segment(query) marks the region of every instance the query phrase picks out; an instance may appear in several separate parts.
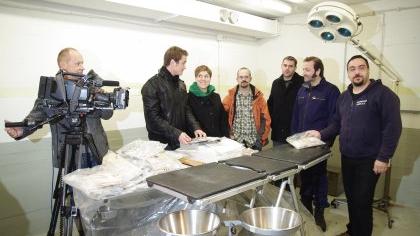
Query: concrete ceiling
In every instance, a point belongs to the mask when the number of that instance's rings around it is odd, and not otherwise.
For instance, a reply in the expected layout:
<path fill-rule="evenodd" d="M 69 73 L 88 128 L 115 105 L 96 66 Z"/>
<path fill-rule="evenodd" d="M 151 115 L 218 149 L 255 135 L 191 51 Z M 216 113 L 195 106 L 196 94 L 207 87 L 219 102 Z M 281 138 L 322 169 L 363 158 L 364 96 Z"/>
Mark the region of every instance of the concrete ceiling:
<path fill-rule="evenodd" d="M 244 12 L 258 16 L 270 19 L 275 19 L 286 15 L 288 14 L 280 14 L 269 9 L 263 7 L 259 7 L 255 5 L 250 5 L 248 0 L 197 0 L 199 1 L 208 3 L 222 7 L 228 8 L 230 9 Z M 308 12 L 313 6 L 321 2 L 324 2 L 328 0 L 305 0 L 301 3 L 292 3 L 292 1 L 282 0 L 281 1 L 291 6 L 293 11 L 289 14 L 295 14 Z M 346 4 L 351 5 L 369 2 L 376 1 L 378 0 L 338 0 L 338 1 Z"/>

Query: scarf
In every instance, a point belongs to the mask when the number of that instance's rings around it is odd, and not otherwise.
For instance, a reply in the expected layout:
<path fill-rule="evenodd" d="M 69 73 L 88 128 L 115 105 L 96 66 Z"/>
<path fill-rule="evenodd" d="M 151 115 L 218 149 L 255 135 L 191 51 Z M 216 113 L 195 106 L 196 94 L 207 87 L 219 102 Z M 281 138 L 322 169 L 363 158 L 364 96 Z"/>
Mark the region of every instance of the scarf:
<path fill-rule="evenodd" d="M 194 82 L 189 88 L 189 92 L 193 93 L 195 96 L 200 97 L 205 97 L 209 95 L 213 92 L 215 91 L 215 87 L 213 85 L 209 85 L 206 92 L 201 91 L 197 84 L 197 82 Z"/>

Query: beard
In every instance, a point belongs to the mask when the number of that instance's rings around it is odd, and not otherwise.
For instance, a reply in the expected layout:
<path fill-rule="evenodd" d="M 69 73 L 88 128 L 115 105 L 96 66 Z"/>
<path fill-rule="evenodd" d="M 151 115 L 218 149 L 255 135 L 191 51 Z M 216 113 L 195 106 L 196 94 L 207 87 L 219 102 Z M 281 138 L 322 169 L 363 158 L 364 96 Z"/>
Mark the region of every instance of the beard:
<path fill-rule="evenodd" d="M 354 79 L 353 80 L 352 84 L 354 87 L 358 87 L 363 86 L 366 82 L 365 78 L 361 76 L 356 76 L 352 78 Z M 356 78 L 361 78 L 361 80 L 360 81 L 356 81 Z"/>
<path fill-rule="evenodd" d="M 240 84 L 242 88 L 246 88 L 250 85 L 249 84 L 248 82 L 241 82 L 241 84 Z"/>
<path fill-rule="evenodd" d="M 363 85 L 364 85 L 364 81 L 359 81 L 361 82 L 354 82 L 352 83 L 354 87 L 359 87 Z"/>
<path fill-rule="evenodd" d="M 314 80 L 317 76 L 315 72 L 311 75 L 309 76 L 304 76 L 304 81 L 306 82 L 310 82 Z"/>

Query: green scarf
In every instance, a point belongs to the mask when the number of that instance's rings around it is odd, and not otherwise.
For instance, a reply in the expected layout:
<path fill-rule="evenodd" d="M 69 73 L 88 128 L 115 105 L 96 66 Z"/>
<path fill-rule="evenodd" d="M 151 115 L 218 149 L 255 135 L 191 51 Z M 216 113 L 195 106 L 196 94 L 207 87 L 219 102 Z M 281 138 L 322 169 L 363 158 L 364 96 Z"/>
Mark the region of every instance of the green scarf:
<path fill-rule="evenodd" d="M 194 83 L 190 85 L 189 90 L 189 92 L 193 93 L 195 96 L 202 97 L 208 96 L 210 94 L 215 91 L 215 87 L 213 85 L 209 85 L 207 88 L 207 92 L 202 92 L 195 81 Z"/>

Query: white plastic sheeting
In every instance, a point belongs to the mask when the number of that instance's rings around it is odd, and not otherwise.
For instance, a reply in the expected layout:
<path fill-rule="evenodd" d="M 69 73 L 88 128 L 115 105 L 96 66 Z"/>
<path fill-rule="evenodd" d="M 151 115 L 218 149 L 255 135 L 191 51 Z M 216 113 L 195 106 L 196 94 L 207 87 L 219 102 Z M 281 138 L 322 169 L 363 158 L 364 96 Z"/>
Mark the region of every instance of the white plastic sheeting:
<path fill-rule="evenodd" d="M 102 165 L 84 169 L 80 169 L 68 174 L 63 177 L 65 183 L 80 191 L 88 197 L 96 200 L 112 198 L 134 192 L 142 191 L 148 188 L 145 179 L 150 176 L 187 167 L 181 163 L 178 159 L 185 157 L 205 163 L 215 162 L 252 153 L 253 150 L 247 149 L 241 144 L 233 140 L 226 138 L 213 138 L 209 137 L 207 142 L 195 143 L 183 146 L 175 151 L 164 151 L 166 145 L 155 141 L 150 141 L 136 140 L 124 146 L 115 153 L 111 151 L 104 157 Z"/>

